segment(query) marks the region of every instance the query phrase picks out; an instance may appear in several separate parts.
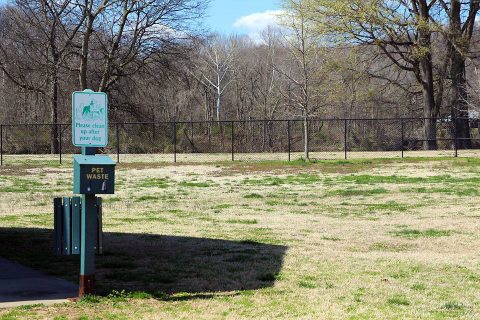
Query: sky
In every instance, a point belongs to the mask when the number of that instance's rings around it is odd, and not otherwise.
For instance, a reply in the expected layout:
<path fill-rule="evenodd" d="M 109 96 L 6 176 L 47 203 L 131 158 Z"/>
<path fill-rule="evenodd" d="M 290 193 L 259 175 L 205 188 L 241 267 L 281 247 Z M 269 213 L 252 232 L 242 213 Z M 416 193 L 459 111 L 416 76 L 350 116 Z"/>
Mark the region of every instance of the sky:
<path fill-rule="evenodd" d="M 210 7 L 207 12 L 205 19 L 205 26 L 211 31 L 226 35 L 234 33 L 244 35 L 249 35 L 254 39 L 260 37 L 260 32 L 270 25 L 275 24 L 275 14 L 278 14 L 281 7 L 281 0 L 211 0 Z M 0 4 L 4 4 L 8 0 L 0 0 Z"/>
<path fill-rule="evenodd" d="M 253 38 L 259 37 L 259 33 L 268 26 L 275 24 L 275 14 L 278 14 L 281 7 L 280 0 L 211 0 L 210 7 L 204 24 L 212 31 L 227 35 L 233 33 L 250 35 Z"/>

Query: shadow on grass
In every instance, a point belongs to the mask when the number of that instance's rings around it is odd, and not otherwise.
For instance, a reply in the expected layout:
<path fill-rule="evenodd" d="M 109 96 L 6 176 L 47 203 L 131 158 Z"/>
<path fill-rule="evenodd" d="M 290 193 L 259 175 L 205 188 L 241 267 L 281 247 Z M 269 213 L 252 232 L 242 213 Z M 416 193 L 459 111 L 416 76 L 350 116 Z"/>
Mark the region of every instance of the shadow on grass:
<path fill-rule="evenodd" d="M 210 298 L 212 293 L 259 289 L 272 286 L 282 266 L 286 246 L 264 244 L 250 241 L 232 241 L 189 237 L 118 233 L 104 233 L 104 255 L 96 257 L 96 294 L 106 295 L 114 290 L 139 291 L 159 296 L 159 293 L 166 293 L 165 300 L 170 294 L 185 293 L 192 298 Z M 79 270 L 79 256 L 54 256 L 53 251 L 53 231 L 48 229 L 10 228 L 0 228 L 0 256 L 58 277 L 77 282 Z"/>

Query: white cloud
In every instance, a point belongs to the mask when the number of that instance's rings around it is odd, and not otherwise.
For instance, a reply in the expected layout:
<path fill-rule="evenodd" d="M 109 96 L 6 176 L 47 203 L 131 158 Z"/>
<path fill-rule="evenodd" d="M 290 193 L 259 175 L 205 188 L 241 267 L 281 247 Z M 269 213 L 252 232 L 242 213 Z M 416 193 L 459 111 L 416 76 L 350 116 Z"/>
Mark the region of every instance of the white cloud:
<path fill-rule="evenodd" d="M 261 41 L 261 32 L 270 26 L 279 26 L 280 15 L 283 13 L 283 10 L 269 10 L 271 11 L 260 12 L 241 17 L 237 19 L 233 25 L 234 28 L 241 29 L 245 30 L 246 32 L 254 41 L 259 42 Z"/>

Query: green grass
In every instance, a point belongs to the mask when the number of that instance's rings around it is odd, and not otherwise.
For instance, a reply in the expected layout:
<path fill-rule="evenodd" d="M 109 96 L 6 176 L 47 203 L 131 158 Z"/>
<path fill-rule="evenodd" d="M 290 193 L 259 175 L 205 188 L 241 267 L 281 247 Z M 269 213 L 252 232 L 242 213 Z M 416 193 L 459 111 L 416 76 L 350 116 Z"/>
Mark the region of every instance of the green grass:
<path fill-rule="evenodd" d="M 310 289 L 314 289 L 317 288 L 317 284 L 313 279 L 306 277 L 308 278 L 303 279 L 298 282 L 298 286 L 302 288 Z"/>
<path fill-rule="evenodd" d="M 263 196 L 257 193 L 252 193 L 245 195 L 244 198 L 247 199 L 262 199 L 263 197 Z"/>
<path fill-rule="evenodd" d="M 382 175 L 369 175 L 364 174 L 360 175 L 348 175 L 338 178 L 337 181 L 345 183 L 364 184 L 370 185 L 379 184 L 440 184 L 444 183 L 455 184 L 463 185 L 468 184 L 480 185 L 480 177 L 459 178 L 448 175 L 439 175 L 427 177 L 410 177 L 391 175 L 392 176 Z"/>
<path fill-rule="evenodd" d="M 315 174 L 301 173 L 296 175 L 291 175 L 284 177 L 269 176 L 259 179 L 253 179 L 247 178 L 243 180 L 243 184 L 251 185 L 266 186 L 272 186 L 289 185 L 293 184 L 294 185 L 300 184 L 305 185 L 318 183 L 322 181 L 322 178 Z"/>
<path fill-rule="evenodd" d="M 213 206 L 212 209 L 218 209 L 216 210 L 227 209 L 233 207 L 233 205 L 231 204 L 225 203 L 227 204 L 221 204 Z"/>
<path fill-rule="evenodd" d="M 410 304 L 409 300 L 404 296 L 402 295 L 397 294 L 387 299 L 387 303 L 392 305 L 405 306 L 409 306 Z"/>
<path fill-rule="evenodd" d="M 331 241 L 341 241 L 342 239 L 338 237 L 330 236 L 322 236 L 321 240 L 322 238 L 322 240 Z"/>
<path fill-rule="evenodd" d="M 185 187 L 203 188 L 207 188 L 212 186 L 212 184 L 211 183 L 203 182 L 197 182 L 183 181 L 177 184 L 180 186 Z"/>
<path fill-rule="evenodd" d="M 157 196 L 151 195 L 145 195 L 138 197 L 133 201 L 138 202 L 145 202 L 154 201 L 158 201 L 161 199 Z"/>
<path fill-rule="evenodd" d="M 370 212 L 373 211 L 379 211 L 377 210 L 383 211 L 387 211 L 404 212 L 408 211 L 409 207 L 408 205 L 402 204 L 395 201 L 388 201 L 384 203 L 372 204 L 366 204 L 364 205 L 366 210 Z"/>
<path fill-rule="evenodd" d="M 446 302 L 442 307 L 442 309 L 451 310 L 462 310 L 465 308 L 464 304 L 456 301 L 448 301 L 450 302 Z"/>
<path fill-rule="evenodd" d="M 388 193 L 388 190 L 384 188 L 366 189 L 368 190 L 360 189 L 355 189 L 348 188 L 344 189 L 339 189 L 328 191 L 326 192 L 326 196 L 333 196 L 350 197 L 357 196 L 355 197 L 362 196 L 372 196 L 377 195 L 384 194 Z"/>
<path fill-rule="evenodd" d="M 377 251 L 396 252 L 406 251 L 409 250 L 413 249 L 412 247 L 406 244 L 399 244 L 380 242 L 382 243 L 375 243 L 371 245 L 370 250 Z"/>
<path fill-rule="evenodd" d="M 430 229 L 423 230 L 411 229 L 404 229 L 396 231 L 393 231 L 392 234 L 398 237 L 413 238 L 427 238 L 444 237 L 452 235 L 453 232 L 449 230 L 439 230 L 430 228 Z"/>
<path fill-rule="evenodd" d="M 226 221 L 228 222 L 226 223 L 235 224 L 244 224 L 249 225 L 258 224 L 258 221 L 255 219 L 230 219 Z"/>
<path fill-rule="evenodd" d="M 9 215 L 5 216 L 0 216 L 0 222 L 7 223 L 14 222 L 20 220 L 20 216 L 12 215 Z"/>
<path fill-rule="evenodd" d="M 140 181 L 137 183 L 137 187 L 142 188 L 159 188 L 164 189 L 169 187 L 171 182 L 168 178 L 147 178 L 149 179 L 144 179 Z"/>
<path fill-rule="evenodd" d="M 36 192 L 40 191 L 44 192 L 48 191 L 45 183 L 31 179 L 27 179 L 21 178 L 14 176 L 2 177 L 3 182 L 0 185 L 0 192 L 9 193 L 25 193 Z"/>
<path fill-rule="evenodd" d="M 106 204 L 114 203 L 119 202 L 125 201 L 119 197 L 104 197 L 103 199 L 103 203 Z"/>
<path fill-rule="evenodd" d="M 464 196 L 468 197 L 473 196 L 480 196 L 480 191 L 478 188 L 470 187 L 464 188 L 461 183 L 454 187 L 446 187 L 440 188 L 438 187 L 434 188 L 430 187 L 410 188 L 401 188 L 400 191 L 405 193 L 426 194 L 444 194 L 449 195 Z"/>
<path fill-rule="evenodd" d="M 420 283 L 416 283 L 411 286 L 411 289 L 417 291 L 422 291 L 426 290 L 426 286 L 424 284 Z"/>

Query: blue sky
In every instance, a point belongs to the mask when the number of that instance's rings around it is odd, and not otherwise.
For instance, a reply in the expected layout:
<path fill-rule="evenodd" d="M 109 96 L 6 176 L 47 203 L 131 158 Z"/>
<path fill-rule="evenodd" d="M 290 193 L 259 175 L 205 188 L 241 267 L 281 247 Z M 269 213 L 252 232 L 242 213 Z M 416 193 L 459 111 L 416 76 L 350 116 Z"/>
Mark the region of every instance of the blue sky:
<path fill-rule="evenodd" d="M 210 7 L 205 23 L 212 31 L 224 34 L 236 33 L 241 34 L 253 34 L 263 29 L 269 24 L 273 23 L 275 11 L 280 10 L 281 7 L 280 0 L 211 0 Z"/>
<path fill-rule="evenodd" d="M 258 35 L 258 33 L 269 25 L 275 24 L 275 20 L 274 16 L 281 8 L 281 0 L 212 0 L 205 19 L 205 26 L 212 31 L 227 35 L 232 33 L 243 34 L 248 34 L 254 38 Z M 0 4 L 8 2 L 6 0 L 0 0 Z"/>

